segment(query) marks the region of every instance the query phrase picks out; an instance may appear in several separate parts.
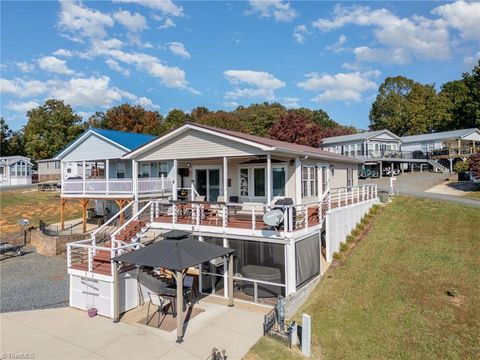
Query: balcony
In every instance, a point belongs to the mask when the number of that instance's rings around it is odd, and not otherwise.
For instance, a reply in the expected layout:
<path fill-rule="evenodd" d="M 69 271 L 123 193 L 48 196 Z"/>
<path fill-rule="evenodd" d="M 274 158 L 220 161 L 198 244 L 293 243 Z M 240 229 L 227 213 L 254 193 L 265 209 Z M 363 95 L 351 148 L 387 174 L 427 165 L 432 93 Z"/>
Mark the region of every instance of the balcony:
<path fill-rule="evenodd" d="M 117 196 L 128 197 L 133 197 L 134 189 L 133 179 L 129 178 L 123 179 L 67 179 L 62 182 L 62 195 L 77 196 L 100 196 L 113 197 Z M 138 191 L 139 195 L 159 195 L 172 189 L 172 183 L 170 179 L 162 177 L 160 178 L 142 178 L 138 179 Z"/>

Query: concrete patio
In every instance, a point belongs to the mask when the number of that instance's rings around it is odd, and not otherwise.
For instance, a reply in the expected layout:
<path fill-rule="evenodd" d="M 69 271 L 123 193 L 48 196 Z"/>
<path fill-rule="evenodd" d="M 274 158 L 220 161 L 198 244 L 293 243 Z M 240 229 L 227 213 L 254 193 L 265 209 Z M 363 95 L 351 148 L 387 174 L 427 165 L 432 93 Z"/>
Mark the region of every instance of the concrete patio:
<path fill-rule="evenodd" d="M 184 343 L 176 344 L 176 331 L 168 332 L 138 324 L 114 323 L 110 319 L 99 316 L 90 319 L 86 312 L 70 308 L 63 308 L 6 313 L 0 314 L 0 352 L 2 356 L 25 354 L 24 356 L 32 356 L 36 359 L 208 359 L 214 346 L 220 350 L 225 349 L 229 359 L 241 359 L 262 335 L 263 316 L 269 309 L 237 302 L 233 308 L 228 308 L 223 300 L 210 297 L 201 300 L 196 306 L 204 310 L 187 324 Z"/>

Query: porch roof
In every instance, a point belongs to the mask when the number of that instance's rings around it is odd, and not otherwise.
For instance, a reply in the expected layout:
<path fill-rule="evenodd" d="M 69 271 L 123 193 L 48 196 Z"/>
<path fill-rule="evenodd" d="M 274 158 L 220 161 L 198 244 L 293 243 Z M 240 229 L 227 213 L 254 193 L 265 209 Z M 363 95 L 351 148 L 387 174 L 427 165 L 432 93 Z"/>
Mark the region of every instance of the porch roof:
<path fill-rule="evenodd" d="M 164 234 L 165 239 L 154 243 L 138 250 L 120 255 L 112 260 L 116 262 L 124 262 L 137 265 L 145 266 L 166 268 L 172 270 L 179 271 L 221 257 L 232 254 L 236 250 L 200 241 L 194 239 L 190 232 L 176 230 Z"/>
<path fill-rule="evenodd" d="M 232 140 L 244 143 L 261 149 L 266 152 L 281 152 L 296 155 L 311 156 L 315 158 L 341 162 L 356 163 L 361 162 L 353 158 L 340 155 L 317 148 L 303 145 L 296 144 L 258 136 L 209 126 L 201 124 L 187 122 L 183 125 L 160 137 L 126 154 L 123 158 L 134 158 L 138 155 L 159 145 L 165 141 L 190 129 L 208 133 L 212 133 L 218 136 L 226 137 Z"/>

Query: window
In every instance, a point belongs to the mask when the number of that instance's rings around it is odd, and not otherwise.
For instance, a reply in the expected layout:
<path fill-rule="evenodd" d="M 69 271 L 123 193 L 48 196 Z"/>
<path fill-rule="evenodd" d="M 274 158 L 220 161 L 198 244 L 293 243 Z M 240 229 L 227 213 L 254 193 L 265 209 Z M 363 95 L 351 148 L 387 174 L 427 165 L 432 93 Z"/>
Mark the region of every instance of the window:
<path fill-rule="evenodd" d="M 26 175 L 29 176 L 31 175 L 31 167 L 27 165 L 26 170 Z"/>
<path fill-rule="evenodd" d="M 356 144 L 352 145 L 350 147 L 350 155 L 351 157 L 355 157 L 356 145 Z"/>
<path fill-rule="evenodd" d="M 357 156 L 361 156 L 362 154 L 362 150 L 363 144 L 358 144 L 357 147 Z"/>
<path fill-rule="evenodd" d="M 317 168 L 314 166 L 303 166 L 302 169 L 302 195 L 303 197 L 307 197 L 316 196 L 317 194 Z"/>
<path fill-rule="evenodd" d="M 116 177 L 117 179 L 121 179 L 125 178 L 125 163 L 123 162 L 117 162 L 116 165 Z"/>
<path fill-rule="evenodd" d="M 5 171 L 5 169 L 2 165 L 2 167 L 0 167 L 0 175 L 4 175 Z"/>
<path fill-rule="evenodd" d="M 26 175 L 26 165 L 27 167 L 26 163 L 22 162 L 21 163 L 21 176 L 25 177 Z"/>
<path fill-rule="evenodd" d="M 322 194 L 326 191 L 328 184 L 328 178 L 327 180 L 328 173 L 328 169 L 326 165 L 325 165 L 321 167 L 322 175 Z"/>
<path fill-rule="evenodd" d="M 61 168 L 60 161 L 56 161 L 55 160 L 54 165 L 55 170 L 59 170 Z"/>
<path fill-rule="evenodd" d="M 265 168 L 254 168 L 254 196 L 257 197 L 264 197 L 265 195 Z"/>
<path fill-rule="evenodd" d="M 249 185 L 248 187 L 249 181 L 248 182 L 249 177 L 249 169 L 247 168 L 241 168 L 240 171 L 240 196 L 248 196 L 249 194 Z"/>
<path fill-rule="evenodd" d="M 286 172 L 284 167 L 275 167 L 272 169 L 273 173 L 272 180 L 273 184 L 272 193 L 273 196 L 285 196 L 285 182 Z"/>
<path fill-rule="evenodd" d="M 353 169 L 347 169 L 347 185 L 348 187 L 353 186 Z"/>
<path fill-rule="evenodd" d="M 421 145 L 422 151 L 423 153 L 427 153 L 428 149 L 428 143 L 422 143 Z"/>
<path fill-rule="evenodd" d="M 159 171 L 158 170 L 158 175 L 161 179 L 162 176 L 166 178 L 167 176 L 168 178 L 168 164 L 165 162 L 160 162 L 162 163 L 158 163 Z"/>
<path fill-rule="evenodd" d="M 142 178 L 149 178 L 150 176 L 150 172 L 151 164 L 149 163 L 143 164 L 141 164 L 141 173 L 140 173 Z"/>

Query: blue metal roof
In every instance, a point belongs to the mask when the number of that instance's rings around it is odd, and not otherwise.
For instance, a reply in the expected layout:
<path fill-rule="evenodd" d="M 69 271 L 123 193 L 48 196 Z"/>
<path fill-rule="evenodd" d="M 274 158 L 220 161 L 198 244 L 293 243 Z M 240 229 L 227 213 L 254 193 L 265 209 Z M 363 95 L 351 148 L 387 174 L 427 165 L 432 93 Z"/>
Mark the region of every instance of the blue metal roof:
<path fill-rule="evenodd" d="M 112 130 L 93 128 L 88 129 L 108 139 L 113 142 L 118 144 L 126 148 L 130 151 L 135 149 L 156 138 L 156 136 L 144 134 L 137 133 L 125 132 L 114 130 Z"/>

